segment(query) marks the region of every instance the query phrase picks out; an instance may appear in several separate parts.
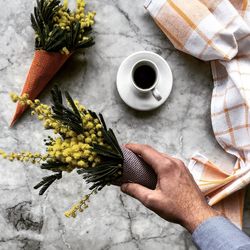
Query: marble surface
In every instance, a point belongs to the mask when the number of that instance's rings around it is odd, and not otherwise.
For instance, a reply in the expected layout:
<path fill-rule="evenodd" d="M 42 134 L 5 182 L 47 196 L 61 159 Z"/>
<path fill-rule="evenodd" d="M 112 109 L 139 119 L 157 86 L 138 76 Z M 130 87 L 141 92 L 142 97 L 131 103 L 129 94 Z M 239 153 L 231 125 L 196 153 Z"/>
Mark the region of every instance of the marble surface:
<path fill-rule="evenodd" d="M 214 139 L 210 119 L 210 102 L 212 87 L 211 73 L 209 65 L 176 51 L 156 26 L 143 7 L 143 0 L 134 1 L 112 0 L 89 0 L 89 6 L 97 11 L 95 31 L 96 45 L 82 53 L 72 56 L 41 97 L 43 101 L 48 102 L 50 87 L 57 83 L 90 108 L 102 112 L 122 143 L 129 142 L 147 143 L 160 150 L 179 157 L 187 163 L 190 156 L 197 150 L 219 164 L 232 164 L 234 159 L 225 154 Z M 108 187 L 91 201 L 91 208 L 73 220 L 64 217 L 63 212 L 83 194 L 87 187 L 76 174 L 72 174 L 55 185 L 43 196 L 39 197 L 33 187 L 46 173 L 29 164 L 9 163 L 0 159 L 0 250 L 24 249 L 31 250 L 41 249 L 52 250 L 57 249 L 128 250 L 143 249 L 172 250 L 195 249 L 187 232 L 179 226 L 164 221 L 131 198 L 123 194 L 115 187 Z M 45 132 L 41 132 L 41 125 L 27 114 L 14 129 L 9 129 L 8 125 L 15 108 L 9 99 L 8 92 L 12 91 L 19 92 L 24 81 L 32 59 L 33 49 L 33 32 L 30 26 L 29 16 L 33 8 L 33 2 L 29 0 L 0 0 L 1 13 L 0 20 L 0 126 L 0 147 L 10 151 L 23 149 L 40 152 Z M 119 65 L 126 56 L 141 49 L 155 52 L 164 57 L 169 63 L 174 75 L 174 82 L 172 94 L 165 104 L 155 111 L 144 113 L 134 111 L 126 106 L 119 97 L 115 85 L 116 73 Z M 250 206 L 246 204 L 244 218 L 244 230 L 250 234 Z"/>

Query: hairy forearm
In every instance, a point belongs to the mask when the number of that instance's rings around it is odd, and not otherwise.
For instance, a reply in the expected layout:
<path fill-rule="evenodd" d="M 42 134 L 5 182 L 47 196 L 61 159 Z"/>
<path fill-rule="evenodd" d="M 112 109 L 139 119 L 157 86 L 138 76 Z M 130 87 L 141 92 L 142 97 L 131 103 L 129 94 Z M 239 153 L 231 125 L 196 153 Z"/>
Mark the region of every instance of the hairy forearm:
<path fill-rule="evenodd" d="M 184 220 L 181 224 L 184 227 L 191 233 L 193 233 L 197 227 L 207 220 L 212 217 L 219 216 L 220 214 L 220 213 L 210 207 L 210 206 L 202 204 L 197 204 L 197 202 L 196 201 L 193 207 L 188 210 L 188 214 Z"/>

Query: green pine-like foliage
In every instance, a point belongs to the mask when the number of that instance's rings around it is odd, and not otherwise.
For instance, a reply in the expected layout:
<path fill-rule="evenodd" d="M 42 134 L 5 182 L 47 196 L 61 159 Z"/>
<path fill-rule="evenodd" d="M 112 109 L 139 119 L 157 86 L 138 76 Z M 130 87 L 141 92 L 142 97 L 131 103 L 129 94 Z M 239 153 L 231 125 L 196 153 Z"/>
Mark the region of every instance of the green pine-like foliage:
<path fill-rule="evenodd" d="M 61 50 L 66 47 L 69 52 L 82 48 L 86 48 L 92 46 L 94 43 L 94 39 L 91 35 L 92 31 L 92 27 L 91 26 L 81 28 L 80 22 L 76 19 L 70 22 L 67 29 L 64 29 L 57 25 L 55 21 L 55 17 L 57 16 L 59 11 L 64 7 L 61 4 L 60 0 L 37 0 L 37 5 L 34 9 L 34 13 L 31 16 L 31 23 L 36 35 L 35 40 L 35 48 L 45 50 L 49 52 L 56 52 Z M 68 9 L 64 11 L 68 14 L 72 12 Z M 85 37 L 84 41 L 81 37 Z"/>

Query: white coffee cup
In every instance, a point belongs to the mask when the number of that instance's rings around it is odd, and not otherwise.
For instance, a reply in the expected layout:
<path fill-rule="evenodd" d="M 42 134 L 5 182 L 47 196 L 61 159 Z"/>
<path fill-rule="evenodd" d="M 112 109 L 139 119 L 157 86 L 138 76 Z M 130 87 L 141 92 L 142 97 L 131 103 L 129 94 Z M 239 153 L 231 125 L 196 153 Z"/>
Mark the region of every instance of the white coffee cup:
<path fill-rule="evenodd" d="M 159 70 L 156 64 L 153 62 L 149 60 L 145 59 L 146 60 L 141 60 L 135 63 L 132 68 L 131 71 L 131 79 L 134 86 L 137 91 L 142 94 L 147 94 L 151 92 L 154 97 L 157 101 L 159 101 L 163 98 L 162 97 L 156 87 L 159 81 Z M 134 78 L 134 75 L 137 69 L 142 66 L 148 66 L 155 71 L 155 79 L 149 87 L 144 88 L 140 86 L 138 86 L 138 82 L 137 84 Z"/>

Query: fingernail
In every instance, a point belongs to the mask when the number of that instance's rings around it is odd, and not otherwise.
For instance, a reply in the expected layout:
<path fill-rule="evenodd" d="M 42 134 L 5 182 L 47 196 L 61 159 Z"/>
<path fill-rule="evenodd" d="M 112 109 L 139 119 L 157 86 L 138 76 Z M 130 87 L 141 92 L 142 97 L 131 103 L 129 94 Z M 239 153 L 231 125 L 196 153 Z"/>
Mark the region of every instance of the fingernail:
<path fill-rule="evenodd" d="M 126 191 L 128 184 L 122 184 L 121 187 L 122 192 L 126 192 Z"/>
<path fill-rule="evenodd" d="M 125 145 L 125 149 L 126 148 L 130 150 L 132 150 L 131 147 L 132 149 L 134 144 L 132 143 L 126 143 Z"/>

